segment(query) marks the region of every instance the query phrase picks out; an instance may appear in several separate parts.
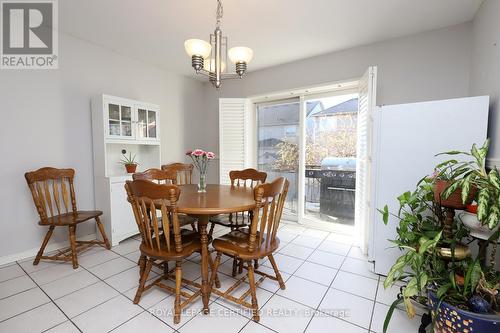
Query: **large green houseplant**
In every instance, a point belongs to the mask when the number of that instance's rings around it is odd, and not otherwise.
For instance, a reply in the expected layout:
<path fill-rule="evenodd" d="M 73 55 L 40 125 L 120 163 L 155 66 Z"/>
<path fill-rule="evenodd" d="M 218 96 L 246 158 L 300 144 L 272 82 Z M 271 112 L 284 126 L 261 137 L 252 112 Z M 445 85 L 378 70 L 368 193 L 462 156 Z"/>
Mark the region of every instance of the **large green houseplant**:
<path fill-rule="evenodd" d="M 384 284 L 386 288 L 403 283 L 400 294 L 390 307 L 384 325 L 384 332 L 386 331 L 392 315 L 396 307 L 403 303 L 409 318 L 415 317 L 415 304 L 426 306 L 430 303 L 436 317 L 442 304 L 456 306 L 457 311 L 466 311 L 497 313 L 500 309 L 499 291 L 500 287 L 499 276 L 492 266 L 482 266 L 480 260 L 470 258 L 468 250 L 461 242 L 466 240 L 473 241 L 469 236 L 469 230 L 462 225 L 458 218 L 453 220 L 452 233 L 444 233 L 445 209 L 434 199 L 435 182 L 445 179 L 449 185 L 443 192 L 444 197 L 460 190 L 463 201 L 470 200 L 469 196 L 473 193 L 481 208 L 481 222 L 493 228 L 498 224 L 498 219 L 494 217 L 500 206 L 498 187 L 498 170 L 487 172 L 484 165 L 488 147 L 488 141 L 479 149 L 474 145 L 470 153 L 452 151 L 445 154 L 456 155 L 463 154 L 472 156 L 474 160 L 461 162 L 454 160 L 445 161 L 437 166 L 434 175 L 423 178 L 417 185 L 416 190 L 406 192 L 398 197 L 399 207 L 397 213 L 391 213 L 386 205 L 381 211 L 385 225 L 389 220 L 389 215 L 397 220 L 397 238 L 391 242 L 403 251 L 390 270 Z M 499 236 L 498 231 L 489 239 L 496 244 Z M 437 324 L 431 326 L 439 328 Z"/>
<path fill-rule="evenodd" d="M 450 184 L 443 194 L 446 197 L 458 189 L 461 189 L 461 197 L 464 204 L 473 190 L 476 194 L 477 208 L 477 217 L 480 222 L 492 229 L 496 228 L 500 222 L 500 177 L 497 169 L 493 168 L 488 172 L 486 168 L 486 157 L 488 153 L 489 145 L 488 139 L 480 149 L 474 144 L 469 152 L 457 151 L 450 151 L 438 155 L 458 155 L 469 156 L 469 159 L 465 161 L 459 161 L 455 159 L 451 159 L 441 163 L 438 176 L 447 175 L 450 180 Z"/>

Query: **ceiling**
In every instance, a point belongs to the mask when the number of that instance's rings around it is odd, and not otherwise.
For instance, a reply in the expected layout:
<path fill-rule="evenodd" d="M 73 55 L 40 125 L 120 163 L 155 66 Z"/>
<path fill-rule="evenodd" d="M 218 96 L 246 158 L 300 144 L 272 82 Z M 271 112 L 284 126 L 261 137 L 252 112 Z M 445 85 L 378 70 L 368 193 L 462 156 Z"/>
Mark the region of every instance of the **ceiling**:
<path fill-rule="evenodd" d="M 255 70 L 334 51 L 470 21 L 483 0 L 223 0 L 224 10 L 222 29 L 231 46 L 248 46 L 254 50 L 254 58 L 249 67 L 249 71 Z M 215 27 L 216 0 L 59 0 L 60 31 L 154 65 L 186 75 L 194 75 L 183 46 L 184 40 L 190 38 L 198 38 L 206 40 Z"/>

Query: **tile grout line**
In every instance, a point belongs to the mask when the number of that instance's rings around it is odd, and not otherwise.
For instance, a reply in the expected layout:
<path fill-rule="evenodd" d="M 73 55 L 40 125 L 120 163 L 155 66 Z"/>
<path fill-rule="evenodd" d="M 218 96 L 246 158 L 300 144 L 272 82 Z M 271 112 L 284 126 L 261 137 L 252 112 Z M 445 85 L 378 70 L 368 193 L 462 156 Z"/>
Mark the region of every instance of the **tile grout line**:
<path fill-rule="evenodd" d="M 46 303 L 47 304 L 51 302 L 51 303 L 55 305 L 68 320 L 69 321 L 81 332 L 82 332 L 79 327 L 77 327 L 75 323 L 72 320 L 54 301 L 40 286 L 25 270 L 19 263 L 17 263 L 19 266 L 29 277 L 42 292 L 49 298 L 50 302 Z M 55 327 L 65 322 L 62 322 L 52 327 L 51 328 Z"/>
<path fill-rule="evenodd" d="M 335 273 L 333 278 L 323 296 L 319 302 L 317 308 L 316 306 L 315 311 L 319 311 L 318 309 L 326 296 L 331 286 L 335 280 L 341 268 L 347 257 L 347 253 L 339 267 L 339 268 Z M 307 324 L 303 332 L 305 333 L 307 330 L 307 329 L 314 318 L 316 312 L 310 319 Z M 318 246 L 318 247 L 325 242 L 325 241 L 331 233 L 329 233 Z M 352 244 L 351 247 L 352 249 Z M 349 250 L 348 253 L 350 250 L 349 248 Z"/>
<path fill-rule="evenodd" d="M 371 331 L 371 325 L 372 327 L 374 313 L 375 307 L 377 302 L 376 302 L 378 291 L 380 284 L 379 286 L 380 280 L 380 275 L 379 278 L 377 282 L 377 286 L 376 290 L 375 297 L 372 309 L 372 313 L 370 318 L 369 329 L 367 330 Z"/>
<path fill-rule="evenodd" d="M 202 312 L 201 310 L 194 316 L 190 318 L 177 328 L 177 329 L 173 327 L 161 319 L 150 312 L 149 309 L 144 308 L 142 305 L 138 304 L 135 304 L 140 307 L 144 310 L 143 312 L 147 312 L 166 325 L 171 328 L 176 332 L 185 325 L 192 320 L 200 313 Z M 117 289 L 110 285 L 105 281 L 96 276 L 99 279 L 103 282 L 108 285 L 115 290 L 120 294 L 126 298 L 129 299 L 126 295 L 119 291 Z M 150 308 L 151 308 L 168 298 L 173 296 L 167 292 L 167 296 L 159 301 L 153 304 Z M 116 253 L 120 256 L 133 262 L 132 260 L 124 256 L 134 252 L 136 251 L 132 251 L 132 252 L 125 254 L 121 255 L 123 254 Z M 133 318 L 131 318 L 123 323 L 113 328 L 110 332 L 115 329 L 136 317 L 135 315 Z M 189 261 L 194 264 L 201 266 L 199 263 L 191 261 L 187 259 L 185 260 Z M 137 286 L 129 289 L 127 289 L 127 291 L 131 290 L 133 288 L 137 288 Z M 201 275 L 194 279 L 195 280 L 201 277 Z M 212 303 L 216 301 L 214 300 L 213 299 Z M 142 313 L 141 311 L 137 316 Z M 132 267 L 128 269 L 132 269 L 134 267 Z"/>
<path fill-rule="evenodd" d="M 277 253 L 284 256 L 291 257 L 295 259 L 304 260 L 314 264 L 319 265 L 326 268 L 335 269 L 344 272 L 371 279 L 375 281 L 378 281 L 378 275 L 377 278 L 369 277 L 368 276 L 353 272 L 349 271 L 342 270 L 341 267 L 337 268 L 325 265 L 317 262 L 309 261 L 309 256 L 307 259 L 303 259 L 298 257 L 286 254 L 284 254 L 278 251 Z M 338 256 L 343 257 L 346 259 L 352 259 L 360 261 L 364 261 L 361 259 L 350 257 L 346 254 L 347 255 L 341 255 L 341 254 L 328 251 L 321 250 L 317 248 L 311 248 L 307 247 L 305 248 L 312 249 L 313 249 L 313 252 L 318 251 L 324 252 L 329 254 L 333 254 Z M 297 246 L 301 246 L 303 245 L 293 244 Z M 268 267 L 270 266 L 265 266 Z"/>
<path fill-rule="evenodd" d="M 5 297 L 1 298 L 0 297 L 0 301 L 7 299 L 11 297 L 16 296 L 27 291 L 29 291 L 33 289 L 37 288 L 36 284 L 35 286 L 29 288 L 15 293 Z"/>
<path fill-rule="evenodd" d="M 117 295 L 90 308 L 74 316 L 74 318 L 83 314 L 121 295 L 122 296 L 129 300 L 129 298 L 123 293 L 111 285 L 105 280 L 134 268 L 134 266 L 111 275 L 103 279 L 98 276 L 85 267 L 80 265 L 82 271 L 86 271 L 99 280 L 87 286 L 83 287 L 57 298 L 58 299 L 72 294 L 78 291 L 101 282 L 102 282 L 117 292 Z M 27 277 L 35 283 L 35 287 L 23 291 L 16 294 L 18 294 L 36 288 L 40 289 L 49 299 L 49 301 L 5 319 L 0 322 L 3 322 L 12 318 L 50 303 L 53 303 L 76 328 L 81 332 L 81 330 L 73 321 L 55 302 L 41 287 L 20 264 L 20 263 L 16 261 L 11 265 L 5 266 L 8 267 L 17 264 Z M 135 262 L 126 256 L 136 251 L 133 251 L 123 254 L 108 250 L 118 255 L 119 257 L 111 259 L 90 267 L 91 268 L 101 265 L 121 257 L 135 263 Z M 149 310 L 138 304 L 136 305 L 145 310 L 136 315 L 126 321 L 127 322 L 144 312 L 149 312 Z M 153 315 L 157 319 L 175 331 L 178 331 L 159 318 Z M 75 272 L 50 282 L 52 282 L 66 278 L 79 272 Z M 50 266 L 31 272 L 33 273 L 45 270 L 54 266 Z M 186 324 L 196 316 L 194 316 L 180 326 L 179 329 Z M 172 295 L 167 296 L 153 305 L 153 306 L 161 302 Z M 65 322 L 62 322 L 44 331 L 47 331 Z M 125 322 L 111 329 L 113 330 L 125 323 Z M 25 275 L 21 275 L 11 279 L 19 278 Z M 196 261 L 191 263 L 199 265 Z M 126 290 L 129 291 L 131 288 Z M 5 298 L 11 297 L 9 296 Z"/>
<path fill-rule="evenodd" d="M 1 281 L 0 284 L 4 284 L 3 283 L 11 281 L 18 278 L 22 277 L 26 275 L 26 272 L 25 274 L 23 270 L 23 272 L 24 274 L 17 276 Z M 15 261 L 13 265 L 17 265 L 17 261 L 16 263 Z M 1 267 L 0 270 L 2 269 Z"/>
<path fill-rule="evenodd" d="M 288 279 L 288 280 L 293 277 L 294 277 L 296 272 L 299 270 L 310 257 L 328 237 L 330 234 L 329 232 L 323 239 L 313 250 L 307 257 L 306 259 L 299 259 L 304 261 L 295 269 L 293 273 L 291 273 L 289 278 Z M 276 295 L 283 297 L 294 302 L 305 306 L 312 309 L 310 306 L 301 303 L 291 299 L 285 296 L 277 294 L 277 293 L 282 289 L 278 288 L 265 304 L 262 307 L 266 304 Z M 289 245 L 291 243 L 298 237 L 303 234 L 303 232 L 299 234 L 289 242 L 288 243 L 285 247 Z M 313 315 L 306 326 L 306 330 L 308 326 L 314 315 Z M 335 275 L 338 274 L 338 269 L 335 274 Z M 283 254 L 282 254 L 278 251 L 281 255 L 285 255 Z M 321 300 L 319 304 L 321 304 Z M 301 278 L 297 276 L 296 276 L 296 277 Z M 328 292 L 328 288 L 327 291 L 325 292 Z M 297 245 L 299 244 L 294 244 Z"/>
<path fill-rule="evenodd" d="M 324 242 L 328 241 L 328 237 L 332 234 L 330 232 L 323 237 L 316 247 L 312 248 L 299 244 L 295 244 L 294 242 L 299 236 L 303 235 L 303 232 L 296 235 L 287 242 L 282 242 L 287 244 L 280 249 L 283 249 L 291 244 L 313 250 L 305 259 L 282 253 L 278 251 L 279 254 L 284 256 L 302 261 L 298 267 L 290 274 L 288 280 L 292 277 L 299 278 L 328 288 L 316 308 L 311 307 L 307 305 L 282 295 L 278 295 L 279 289 L 273 292 L 263 288 L 262 289 L 272 294 L 266 302 L 262 304 L 259 308 L 263 307 L 276 295 L 284 298 L 296 303 L 315 310 L 318 312 L 322 312 L 318 309 L 326 296 L 329 289 L 337 289 L 332 287 L 333 283 L 341 270 L 341 268 L 347 259 L 349 258 L 361 260 L 358 258 L 349 257 L 349 254 L 353 247 L 352 243 L 348 251 L 344 256 L 337 253 L 328 251 L 319 250 L 319 248 Z M 332 280 L 328 286 L 324 284 L 301 277 L 295 274 L 306 262 L 322 266 L 331 269 L 335 269 L 336 271 Z M 125 257 L 137 251 L 133 251 L 122 254 L 111 250 L 111 252 L 115 253 L 118 257 L 108 260 L 88 268 L 83 266 L 82 265 L 83 270 L 96 277 L 98 281 L 87 286 L 78 289 L 60 297 L 58 299 L 100 282 L 104 282 L 104 284 L 117 291 L 119 295 L 117 295 L 77 315 L 78 316 L 88 311 L 121 295 L 128 299 L 129 299 L 124 293 L 118 290 L 107 282 L 105 280 L 134 268 L 135 267 L 131 267 L 119 272 L 113 274 L 103 279 L 91 272 L 89 269 L 106 263 L 121 257 L 133 263 L 137 263 L 135 261 L 127 257 Z M 341 263 L 339 268 L 335 268 L 310 261 L 308 260 L 316 251 L 320 251 L 336 255 L 343 257 L 342 263 Z M 54 303 L 69 320 L 72 324 L 80 330 L 61 308 L 60 309 L 54 301 L 33 279 L 22 267 L 21 268 L 26 275 L 31 279 L 42 292 L 47 295 L 52 303 Z M 145 307 L 138 305 L 143 311 L 138 314 L 133 316 L 124 322 L 113 328 L 110 330 L 114 330 L 145 312 L 151 313 Z M 176 332 L 181 328 L 201 313 L 199 311 L 197 314 L 185 322 L 177 328 L 174 328 L 159 318 L 153 315 L 158 320 L 167 325 L 167 327 L 173 328 Z M 216 302 L 220 298 L 213 300 L 211 304 L 215 302 L 219 305 L 230 310 L 231 311 L 237 313 L 237 312 L 223 304 Z M 251 317 L 239 331 L 241 331 L 249 325 L 252 320 Z M 187 259 L 186 260 L 194 264 L 199 265 L 199 262 L 193 260 L 197 258 Z M 153 305 L 152 307 L 172 296 L 167 294 L 167 296 Z M 315 312 L 306 326 L 306 331 L 316 314 Z M 346 271 L 345 272 L 368 278 L 370 278 L 363 275 Z M 258 325 L 265 327 L 273 331 L 274 330 L 262 324 L 258 323 Z M 59 278 L 62 279 L 77 273 L 72 273 L 72 274 Z M 372 308 L 371 320 L 373 318 L 374 307 Z M 35 271 L 35 272 L 50 268 L 51 266 Z M 6 281 L 21 277 L 23 275 L 6 280 Z M 126 293 L 135 287 L 125 290 Z M 359 326 L 344 320 L 342 320 L 350 324 Z M 49 303 L 50 302 L 37 306 L 39 307 Z M 380 277 L 378 277 L 377 282 L 380 282 Z M 23 291 L 27 291 L 36 287 L 34 287 Z M 240 316 L 243 318 L 248 319 L 248 317 Z M 331 241 L 342 244 L 342 242 Z M 314 236 L 310 236 L 308 237 L 319 238 Z M 20 266 L 21 265 L 17 261 L 16 263 Z M 60 323 L 53 327 L 63 324 Z M 16 294 L 5 297 L 7 298 Z M 229 276 L 228 274 L 222 273 L 223 274 Z M 376 298 L 373 302 L 376 303 Z M 10 265 L 2 267 L 9 267 Z M 371 326 L 371 321 L 370 322 L 370 328 Z M 138 241 L 134 238 L 135 241 Z"/>
<path fill-rule="evenodd" d="M 75 316 L 75 318 L 107 302 L 120 296 L 122 296 L 128 300 L 132 301 L 125 294 L 121 292 L 104 280 L 103 280 L 91 272 L 89 271 L 84 267 L 82 268 L 86 270 L 91 274 L 93 275 L 97 278 L 102 282 L 117 292 L 119 294 L 115 296 L 90 308 L 85 311 L 82 312 Z M 139 307 L 143 310 L 139 314 L 145 311 L 149 310 L 145 308 L 139 304 L 133 304 Z M 118 327 L 122 325 L 124 323 L 121 323 L 121 324 L 117 326 L 112 328 L 110 331 L 111 331 Z M 171 326 L 164 322 L 168 327 L 172 328 Z M 133 318 L 130 318 L 126 321 L 128 321 Z M 165 298 L 164 299 L 160 301 L 160 302 L 164 300 Z M 127 291 L 130 290 L 129 288 Z"/>
<path fill-rule="evenodd" d="M 283 297 L 299 304 L 304 305 L 300 303 L 278 294 L 277 293 L 277 292 L 282 289 L 279 288 L 273 292 L 271 292 L 268 290 L 261 287 L 258 287 L 272 294 L 266 302 L 259 306 L 259 311 L 276 295 L 282 297 Z M 238 331 L 240 332 L 254 319 L 250 318 L 249 321 Z M 256 323 L 274 332 L 278 332 L 260 323 Z M 290 275 L 288 279 L 287 280 L 291 278 L 294 274 L 286 274 Z M 222 304 L 217 302 L 217 304 L 218 304 L 227 308 L 227 307 Z M 298 233 L 292 240 L 297 238 L 299 235 Z M 286 243 L 288 244 L 283 247 L 285 247 L 291 243 L 291 241 Z M 296 269 L 298 270 L 303 263 Z M 263 265 L 267 268 L 268 266 Z M 216 299 L 220 299 L 220 297 Z"/>

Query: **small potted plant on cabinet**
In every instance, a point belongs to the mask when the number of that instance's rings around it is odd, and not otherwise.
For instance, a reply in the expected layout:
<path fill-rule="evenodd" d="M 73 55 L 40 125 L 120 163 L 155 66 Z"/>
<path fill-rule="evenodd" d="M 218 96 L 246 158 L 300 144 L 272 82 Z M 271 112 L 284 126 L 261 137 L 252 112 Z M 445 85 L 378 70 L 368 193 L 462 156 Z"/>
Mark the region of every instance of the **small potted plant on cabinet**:
<path fill-rule="evenodd" d="M 119 163 L 123 164 L 125 166 L 127 174 L 128 173 L 135 173 L 136 171 L 136 169 L 139 164 L 136 160 L 136 155 L 131 153 L 130 152 L 128 156 L 124 153 L 123 152 L 121 161 Z"/>

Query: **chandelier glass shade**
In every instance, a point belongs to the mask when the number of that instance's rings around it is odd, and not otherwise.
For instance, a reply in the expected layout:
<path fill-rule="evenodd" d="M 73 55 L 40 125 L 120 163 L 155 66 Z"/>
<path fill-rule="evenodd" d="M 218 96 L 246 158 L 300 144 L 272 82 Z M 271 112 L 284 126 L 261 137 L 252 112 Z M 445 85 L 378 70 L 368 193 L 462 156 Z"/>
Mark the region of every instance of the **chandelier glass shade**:
<path fill-rule="evenodd" d="M 221 85 L 223 79 L 242 78 L 247 69 L 247 64 L 253 59 L 253 52 L 250 48 L 242 46 L 234 47 L 228 50 L 227 47 L 227 37 L 224 37 L 220 28 L 223 11 L 221 0 L 217 0 L 216 27 L 213 34 L 210 35 L 210 43 L 200 39 L 189 39 L 185 41 L 184 45 L 186 52 L 191 58 L 191 64 L 196 73 L 204 75 L 208 77 L 210 82 L 218 89 Z M 226 66 L 228 59 L 235 65 L 235 73 L 226 73 Z"/>

